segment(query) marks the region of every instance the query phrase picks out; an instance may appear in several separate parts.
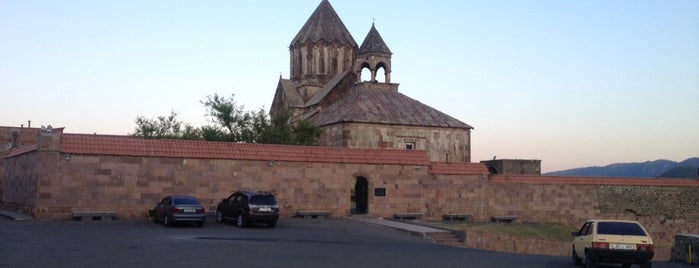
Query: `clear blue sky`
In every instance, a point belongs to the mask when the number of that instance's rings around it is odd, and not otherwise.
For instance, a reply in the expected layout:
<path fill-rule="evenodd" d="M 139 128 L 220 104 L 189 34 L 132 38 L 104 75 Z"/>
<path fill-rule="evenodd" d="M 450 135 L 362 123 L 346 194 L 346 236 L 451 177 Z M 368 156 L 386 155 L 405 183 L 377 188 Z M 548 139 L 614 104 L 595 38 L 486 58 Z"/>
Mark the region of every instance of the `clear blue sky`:
<path fill-rule="evenodd" d="M 399 91 L 475 127 L 472 136 L 473 161 L 510 158 L 541 159 L 544 172 L 593 165 L 663 159 L 679 161 L 699 154 L 699 0 L 542 1 L 402 1 L 330 0 L 356 41 L 361 44 L 373 21 L 393 53 L 392 82 L 401 83 Z M 180 119 L 196 126 L 207 124 L 200 101 L 214 93 L 236 95 L 237 101 L 248 109 L 269 108 L 280 75 L 289 78 L 289 44 L 321 0 L 286 1 L 20 1 L 0 0 L 0 126 L 18 126 L 31 120 L 34 127 L 51 124 L 72 133 L 125 134 L 133 132 L 136 116 L 154 117 L 176 111 Z"/>

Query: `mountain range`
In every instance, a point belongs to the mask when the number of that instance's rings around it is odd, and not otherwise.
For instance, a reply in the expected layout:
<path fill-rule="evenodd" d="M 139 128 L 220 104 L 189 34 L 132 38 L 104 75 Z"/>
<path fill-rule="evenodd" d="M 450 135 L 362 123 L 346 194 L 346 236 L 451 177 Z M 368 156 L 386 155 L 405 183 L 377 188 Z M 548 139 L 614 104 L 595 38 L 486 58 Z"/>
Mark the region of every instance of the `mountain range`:
<path fill-rule="evenodd" d="M 659 160 L 642 162 L 626 163 L 617 163 L 604 166 L 598 166 L 578 168 L 552 172 L 545 173 L 542 175 L 553 176 L 579 176 L 602 177 L 638 177 L 661 178 L 699 178 L 699 157 L 694 157 L 678 162 L 667 160 Z"/>

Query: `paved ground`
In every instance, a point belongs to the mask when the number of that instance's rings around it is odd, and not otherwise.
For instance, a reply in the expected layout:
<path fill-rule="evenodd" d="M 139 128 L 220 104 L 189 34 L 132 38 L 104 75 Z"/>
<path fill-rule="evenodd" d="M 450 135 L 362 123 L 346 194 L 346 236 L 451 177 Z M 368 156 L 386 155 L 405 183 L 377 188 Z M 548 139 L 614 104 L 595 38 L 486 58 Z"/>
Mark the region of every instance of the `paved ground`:
<path fill-rule="evenodd" d="M 229 224 L 219 224 L 211 223 L 202 228 L 188 226 L 166 227 L 143 220 L 139 221 L 92 222 L 70 221 L 51 222 L 41 221 L 14 221 L 6 219 L 0 221 L 0 267 L 183 267 L 250 266 L 273 267 L 509 267 L 575 267 L 567 257 L 510 254 L 438 245 L 403 230 L 441 231 L 433 228 L 380 220 L 328 219 L 321 220 L 282 219 L 276 228 L 255 227 L 242 229 Z M 690 267 L 680 263 L 654 263 L 654 267 Z"/>

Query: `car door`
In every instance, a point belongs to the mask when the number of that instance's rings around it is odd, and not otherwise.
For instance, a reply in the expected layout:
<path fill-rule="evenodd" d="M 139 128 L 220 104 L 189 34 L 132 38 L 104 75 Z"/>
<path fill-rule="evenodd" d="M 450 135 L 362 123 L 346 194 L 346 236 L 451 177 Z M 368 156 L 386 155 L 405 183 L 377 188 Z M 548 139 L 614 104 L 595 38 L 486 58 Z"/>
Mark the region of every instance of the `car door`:
<path fill-rule="evenodd" d="M 231 194 L 228 198 L 224 198 L 218 205 L 219 210 L 220 210 L 223 215 L 224 218 L 227 218 L 231 216 L 231 197 L 232 199 L 234 194 Z"/>
<path fill-rule="evenodd" d="M 574 246 L 577 256 L 584 258 L 585 254 L 585 250 L 587 247 L 591 247 L 592 240 L 592 236 L 593 222 L 586 222 L 581 228 L 578 232 L 578 235 L 574 239 Z"/>
<path fill-rule="evenodd" d="M 235 216 L 234 213 L 232 204 L 236 196 L 236 193 L 229 195 L 229 197 L 223 202 L 222 203 L 221 210 L 224 217 L 225 218 L 230 218 Z"/>
<path fill-rule="evenodd" d="M 160 221 L 164 219 L 165 215 L 169 212 L 171 204 L 171 197 L 166 197 L 161 200 L 161 201 L 156 208 L 154 213 L 157 220 Z"/>
<path fill-rule="evenodd" d="M 247 216 L 248 211 L 246 211 L 247 205 L 249 201 L 248 198 L 248 196 L 244 194 L 241 194 L 236 200 L 235 204 L 236 208 L 236 213 L 242 213 Z"/>

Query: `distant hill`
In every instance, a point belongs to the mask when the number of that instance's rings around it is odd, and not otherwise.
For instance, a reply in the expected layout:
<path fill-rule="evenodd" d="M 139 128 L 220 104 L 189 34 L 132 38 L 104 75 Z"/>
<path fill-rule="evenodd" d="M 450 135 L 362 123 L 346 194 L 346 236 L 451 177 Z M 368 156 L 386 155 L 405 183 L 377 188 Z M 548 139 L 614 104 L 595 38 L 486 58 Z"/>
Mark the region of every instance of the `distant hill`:
<path fill-rule="evenodd" d="M 546 173 L 543 175 L 554 176 L 581 176 L 604 177 L 647 177 L 654 178 L 658 177 L 667 178 L 697 178 L 699 170 L 699 157 L 690 158 L 681 162 L 676 162 L 668 160 L 658 160 L 639 163 L 618 163 L 600 167 L 588 167 L 565 170 Z"/>

